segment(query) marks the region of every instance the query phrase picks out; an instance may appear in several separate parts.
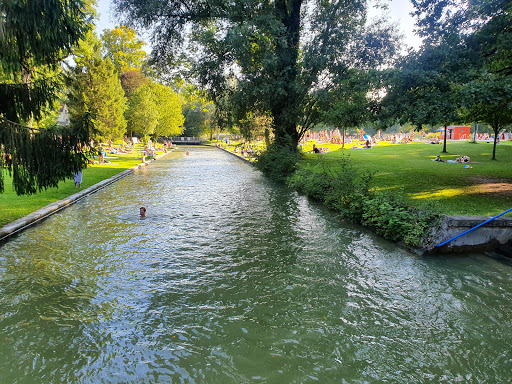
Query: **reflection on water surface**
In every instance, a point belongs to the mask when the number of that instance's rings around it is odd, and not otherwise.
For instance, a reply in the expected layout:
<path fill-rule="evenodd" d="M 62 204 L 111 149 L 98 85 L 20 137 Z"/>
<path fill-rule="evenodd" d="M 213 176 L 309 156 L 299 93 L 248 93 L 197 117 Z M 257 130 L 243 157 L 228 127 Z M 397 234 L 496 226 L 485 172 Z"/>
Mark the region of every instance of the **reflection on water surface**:
<path fill-rule="evenodd" d="M 0 245 L 0 376 L 5 383 L 109 382 L 260 383 L 507 382 L 512 376 L 512 275 L 510 266 L 479 255 L 436 258 L 421 258 L 403 251 L 359 228 L 343 222 L 333 214 L 286 189 L 266 181 L 254 168 L 216 149 L 192 147 L 189 157 L 178 151 L 87 198 Z M 140 221 L 139 206 L 147 207 L 147 218 Z"/>

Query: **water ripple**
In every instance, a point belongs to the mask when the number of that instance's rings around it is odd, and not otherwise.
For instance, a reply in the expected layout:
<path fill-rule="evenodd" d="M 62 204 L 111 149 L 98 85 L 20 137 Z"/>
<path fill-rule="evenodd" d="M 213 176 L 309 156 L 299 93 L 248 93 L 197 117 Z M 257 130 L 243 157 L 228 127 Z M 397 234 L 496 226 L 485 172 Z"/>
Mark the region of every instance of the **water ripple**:
<path fill-rule="evenodd" d="M 0 246 L 0 376 L 5 383 L 30 382 L 124 383 L 131 382 L 240 383 L 499 382 L 508 382 L 512 376 L 510 348 L 512 341 L 512 275 L 510 267 L 480 255 L 418 258 L 349 223 L 342 222 L 332 213 L 289 190 L 266 181 L 255 169 L 213 148 L 193 148 L 189 156 L 176 152 L 70 207 Z M 145 221 L 137 216 L 140 205 L 149 208 Z"/>

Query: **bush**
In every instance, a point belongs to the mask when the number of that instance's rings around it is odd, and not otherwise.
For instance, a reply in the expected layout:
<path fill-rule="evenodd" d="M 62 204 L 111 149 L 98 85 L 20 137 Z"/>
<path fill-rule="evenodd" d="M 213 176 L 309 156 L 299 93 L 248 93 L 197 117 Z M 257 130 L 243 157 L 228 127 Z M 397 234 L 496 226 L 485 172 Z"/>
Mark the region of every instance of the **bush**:
<path fill-rule="evenodd" d="M 288 176 L 294 173 L 297 168 L 297 163 L 300 157 L 299 153 L 293 149 L 291 143 L 288 145 L 279 145 L 275 143 L 272 143 L 265 152 L 260 155 L 257 162 L 257 167 L 268 177 L 276 181 L 284 182 Z"/>
<path fill-rule="evenodd" d="M 441 216 L 430 207 L 426 207 L 422 210 L 407 205 L 399 201 L 392 196 L 381 194 L 374 194 L 372 198 L 364 202 L 363 206 L 362 225 L 373 228 L 377 234 L 394 241 L 401 241 L 407 245 L 417 247 L 428 241 L 428 235 L 432 233 L 432 229 L 441 225 Z"/>
<path fill-rule="evenodd" d="M 427 242 L 434 229 L 439 227 L 441 223 L 441 215 L 431 207 L 425 207 L 421 210 L 410 206 L 389 195 L 375 192 L 371 190 L 372 173 L 366 173 L 362 174 L 353 166 L 348 157 L 343 157 L 336 168 L 328 168 L 325 163 L 320 163 L 317 167 L 310 169 L 300 169 L 288 179 L 288 185 L 312 198 L 322 202 L 330 208 L 340 213 L 344 217 L 352 221 L 371 228 L 378 234 L 387 239 L 415 247 L 421 246 Z"/>

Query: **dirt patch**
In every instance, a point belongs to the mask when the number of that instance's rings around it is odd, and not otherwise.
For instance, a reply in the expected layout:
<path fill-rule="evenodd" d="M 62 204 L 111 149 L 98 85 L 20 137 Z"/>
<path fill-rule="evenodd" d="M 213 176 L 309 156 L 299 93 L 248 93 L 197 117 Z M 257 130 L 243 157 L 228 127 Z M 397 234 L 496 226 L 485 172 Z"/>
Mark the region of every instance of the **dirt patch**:
<path fill-rule="evenodd" d="M 474 194 L 492 194 L 496 196 L 511 197 L 512 195 L 512 180 L 501 178 L 486 176 L 478 175 L 480 176 L 472 176 L 467 179 L 472 185 L 467 187 L 467 192 Z"/>

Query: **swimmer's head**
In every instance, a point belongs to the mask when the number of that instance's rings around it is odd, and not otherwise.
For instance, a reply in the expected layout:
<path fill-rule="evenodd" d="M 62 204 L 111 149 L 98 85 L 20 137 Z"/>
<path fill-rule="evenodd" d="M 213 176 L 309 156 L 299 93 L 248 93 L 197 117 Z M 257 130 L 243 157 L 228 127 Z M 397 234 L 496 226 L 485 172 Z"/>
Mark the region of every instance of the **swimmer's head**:
<path fill-rule="evenodd" d="M 140 216 L 145 216 L 146 212 L 146 208 L 144 207 L 140 207 Z"/>

